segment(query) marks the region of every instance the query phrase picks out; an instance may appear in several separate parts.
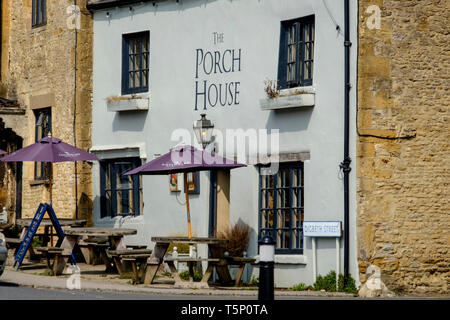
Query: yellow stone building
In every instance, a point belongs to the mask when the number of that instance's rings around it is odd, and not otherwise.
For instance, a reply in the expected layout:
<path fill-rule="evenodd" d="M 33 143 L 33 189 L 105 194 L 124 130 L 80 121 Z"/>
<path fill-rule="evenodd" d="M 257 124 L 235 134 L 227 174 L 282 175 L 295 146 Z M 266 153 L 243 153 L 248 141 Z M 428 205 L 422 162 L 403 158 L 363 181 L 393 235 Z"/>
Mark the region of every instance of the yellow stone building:
<path fill-rule="evenodd" d="M 432 293 L 448 293 L 450 278 L 450 98 L 449 90 L 450 76 L 450 38 L 449 33 L 450 1 L 418 1 L 360 0 L 359 5 L 358 82 L 357 147 L 357 219 L 358 259 L 362 283 L 365 282 L 365 270 L 371 263 L 381 268 L 382 278 L 389 288 L 395 291 L 415 294 Z M 377 25 L 376 20 L 378 12 L 380 18 Z"/>
<path fill-rule="evenodd" d="M 86 10 L 85 1 L 27 0 L 22 1 L 4 0 L 1 4 L 1 68 L 0 97 L 4 99 L 0 105 L 0 148 L 6 148 L 8 152 L 32 144 L 50 131 L 53 136 L 87 151 L 91 143 L 92 43 L 92 19 L 90 13 Z M 0 206 L 6 206 L 11 219 L 33 217 L 39 202 L 48 201 L 48 185 L 49 179 L 46 165 L 24 162 L 21 175 L 17 179 L 17 170 L 21 165 L 3 163 L 0 172 L 0 180 L 5 181 L 0 198 Z M 92 205 L 91 174 L 90 164 L 58 163 L 53 166 L 53 206 L 58 216 L 68 218 L 90 218 Z M 16 180 L 21 185 L 16 191 Z"/>
<path fill-rule="evenodd" d="M 357 159 L 353 159 L 352 170 L 356 171 L 357 232 L 358 262 L 361 283 L 365 283 L 367 266 L 374 265 L 380 267 L 383 280 L 390 289 L 400 293 L 420 294 L 431 293 L 448 294 L 450 278 L 450 97 L 450 47 L 450 2 L 442 0 L 362 0 L 350 2 L 358 7 L 358 48 L 357 81 Z M 92 16 L 86 9 L 86 0 L 76 1 L 78 7 L 73 7 L 74 0 L 2 0 L 1 5 L 0 149 L 11 151 L 33 143 L 38 139 L 37 135 L 50 128 L 54 136 L 85 150 L 91 147 L 92 65 Z M 32 163 L 24 163 L 22 171 L 20 165 L 0 163 L 0 206 L 6 206 L 11 219 L 33 216 L 38 203 L 48 199 L 48 180 L 45 174 L 45 166 L 37 167 Z M 90 164 L 58 163 L 54 167 L 53 205 L 58 216 L 72 218 L 78 214 L 78 218 L 92 219 L 92 178 Z"/>

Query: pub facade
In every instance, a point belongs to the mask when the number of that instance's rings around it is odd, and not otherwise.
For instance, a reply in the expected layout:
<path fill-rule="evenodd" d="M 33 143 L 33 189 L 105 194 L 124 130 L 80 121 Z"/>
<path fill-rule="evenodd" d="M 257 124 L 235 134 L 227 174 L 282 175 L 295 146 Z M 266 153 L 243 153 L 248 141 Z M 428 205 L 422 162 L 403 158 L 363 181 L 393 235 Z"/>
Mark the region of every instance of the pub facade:
<path fill-rule="evenodd" d="M 344 1 L 273 0 L 261 1 L 199 1 L 195 0 L 165 1 L 129 1 L 91 0 L 86 7 L 93 13 L 93 78 L 92 151 L 104 161 L 93 164 L 93 221 L 95 226 L 136 228 L 137 235 L 128 239 L 131 244 L 152 246 L 151 236 L 187 235 L 183 176 L 123 176 L 126 172 L 168 152 L 176 145 L 185 144 L 203 148 L 194 135 L 193 124 L 203 117 L 213 123 L 212 139 L 204 149 L 248 165 L 231 171 L 201 172 L 190 177 L 189 191 L 193 236 L 213 236 L 235 225 L 249 225 L 250 241 L 245 255 L 258 258 L 258 239 L 268 233 L 276 240 L 275 257 L 275 282 L 278 287 L 291 287 L 297 283 L 314 284 L 314 275 L 324 275 L 333 270 L 343 272 L 345 255 L 348 260 L 348 272 L 358 281 L 355 228 L 356 222 L 356 185 L 355 170 L 349 172 L 348 222 L 344 225 L 344 172 L 342 164 L 345 140 L 344 83 L 346 69 L 344 53 Z M 304 235 L 303 222 L 340 222 L 349 235 L 347 249 L 343 238 L 309 237 Z M 356 6 L 350 6 L 350 52 L 349 69 L 351 82 L 356 78 Z M 354 129 L 349 131 L 349 158 L 356 158 Z M 247 281 L 258 276 L 258 266 L 248 266 L 243 277 Z M 355 94 L 350 90 L 349 103 L 349 118 L 355 118 Z M 198 255 L 205 257 L 208 253 L 199 248 Z"/>

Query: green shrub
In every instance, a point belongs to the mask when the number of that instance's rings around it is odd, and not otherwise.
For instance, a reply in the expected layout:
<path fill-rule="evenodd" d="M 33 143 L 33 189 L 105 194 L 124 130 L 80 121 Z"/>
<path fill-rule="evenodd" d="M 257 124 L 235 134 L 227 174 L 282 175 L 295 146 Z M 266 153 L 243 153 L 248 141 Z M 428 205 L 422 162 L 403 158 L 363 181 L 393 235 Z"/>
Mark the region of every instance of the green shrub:
<path fill-rule="evenodd" d="M 41 239 L 38 237 L 33 237 L 32 242 L 31 244 L 33 248 L 42 247 L 43 243 Z"/>
<path fill-rule="evenodd" d="M 296 285 L 291 288 L 292 291 L 304 291 L 308 290 L 312 288 L 311 286 L 307 286 L 307 285 L 303 283 L 300 283 Z"/>
<path fill-rule="evenodd" d="M 331 271 L 324 277 L 320 275 L 316 277 L 316 281 L 313 286 L 313 289 L 317 291 L 324 290 L 328 292 L 336 292 L 336 271 Z M 347 284 L 344 288 L 344 277 L 341 273 L 338 278 L 338 292 L 355 293 L 357 292 L 355 281 L 350 274 L 349 276 Z"/>
<path fill-rule="evenodd" d="M 254 275 L 251 280 L 251 281 L 243 283 L 244 286 L 251 287 L 255 287 L 259 286 L 259 278 L 256 278 Z"/>
<path fill-rule="evenodd" d="M 187 270 L 179 274 L 180 278 L 184 280 L 189 280 L 190 275 L 189 270 Z M 195 269 L 194 272 L 194 281 L 197 282 L 201 281 L 203 275 L 198 272 Z"/>

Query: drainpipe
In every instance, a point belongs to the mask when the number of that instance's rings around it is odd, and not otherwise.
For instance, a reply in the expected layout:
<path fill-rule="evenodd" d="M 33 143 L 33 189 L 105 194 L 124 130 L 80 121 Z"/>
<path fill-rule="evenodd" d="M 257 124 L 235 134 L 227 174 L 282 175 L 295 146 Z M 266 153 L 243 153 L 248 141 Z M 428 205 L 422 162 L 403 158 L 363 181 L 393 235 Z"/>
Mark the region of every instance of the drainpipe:
<path fill-rule="evenodd" d="M 77 147 L 76 128 L 76 123 L 77 101 L 77 96 L 76 98 L 77 92 L 77 52 L 78 42 L 77 25 L 75 20 L 74 37 L 74 97 L 73 95 L 74 103 L 73 128 L 74 138 L 74 146 Z M 75 218 L 78 219 L 78 176 L 77 163 L 75 160 L 74 165 L 75 190 Z M 77 2 L 78 1 L 74 0 L 74 10 L 76 10 Z"/>
<path fill-rule="evenodd" d="M 350 112 L 350 92 L 351 88 L 350 79 L 350 48 L 352 44 L 350 41 L 350 32 L 349 28 L 350 22 L 349 0 L 344 0 L 344 8 L 345 12 L 344 17 L 345 28 L 344 35 L 345 39 L 344 43 L 345 51 L 345 95 L 344 108 L 345 112 L 344 127 L 344 159 L 340 166 L 344 174 L 344 284 L 347 284 L 349 272 L 349 197 L 349 176 L 351 169 L 350 165 L 352 161 L 349 154 L 349 135 L 350 131 L 349 127 L 350 119 L 349 120 Z"/>

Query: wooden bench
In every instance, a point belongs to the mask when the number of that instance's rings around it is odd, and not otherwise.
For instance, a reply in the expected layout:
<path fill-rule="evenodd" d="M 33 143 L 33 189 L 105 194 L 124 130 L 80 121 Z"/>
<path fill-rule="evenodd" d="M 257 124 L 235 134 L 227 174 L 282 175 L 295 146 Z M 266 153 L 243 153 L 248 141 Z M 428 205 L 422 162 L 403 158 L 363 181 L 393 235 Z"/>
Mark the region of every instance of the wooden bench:
<path fill-rule="evenodd" d="M 120 278 L 124 279 L 130 278 L 129 265 L 131 265 L 132 278 L 136 279 L 136 269 L 135 271 L 136 264 L 136 260 L 133 261 L 132 256 L 139 256 L 139 260 L 143 260 L 144 254 L 148 259 L 152 253 L 152 249 L 122 249 L 120 250 L 107 250 L 107 254 L 111 256 L 112 260 L 113 260 L 118 272 L 119 272 Z M 145 272 L 145 268 L 143 268 L 141 272 Z M 141 278 L 137 278 L 138 282 Z"/>
<path fill-rule="evenodd" d="M 99 253 L 104 263 L 107 258 L 105 255 L 105 250 L 109 247 L 108 238 L 106 237 L 87 237 L 81 240 L 78 244 L 85 260 L 87 264 L 91 265 L 96 264 L 96 249 L 100 249 Z"/>
<path fill-rule="evenodd" d="M 57 266 L 61 266 L 61 260 L 70 256 L 72 254 L 68 254 L 64 253 L 64 249 L 63 248 L 55 247 L 39 247 L 35 250 L 39 252 L 47 259 L 47 264 L 52 273 L 52 275 L 58 275 L 62 274 L 63 270 L 62 271 L 60 267 Z M 51 259 L 53 259 L 53 262 L 51 262 Z"/>
<path fill-rule="evenodd" d="M 171 272 L 173 276 L 175 281 L 175 285 L 179 287 L 191 287 L 193 283 L 194 277 L 194 266 L 200 262 L 209 262 L 208 268 L 204 274 L 200 283 L 198 283 L 197 287 L 202 288 L 208 288 L 208 281 L 211 276 L 214 266 L 220 264 L 222 261 L 222 259 L 214 258 L 201 258 L 179 257 L 164 257 L 163 261 L 168 265 Z M 176 262 L 181 262 L 187 263 L 189 270 L 189 285 L 186 285 L 184 281 L 180 277 L 177 269 L 174 263 Z"/>
<path fill-rule="evenodd" d="M 257 260 L 253 258 L 239 257 L 226 257 L 226 258 L 228 265 L 235 265 L 239 266 L 239 268 L 236 274 L 235 282 L 235 286 L 239 286 L 241 282 L 242 277 L 245 267 L 246 264 L 254 264 Z"/>
<path fill-rule="evenodd" d="M 9 249 L 14 249 L 14 255 L 16 255 L 18 250 L 19 250 L 20 246 L 22 242 L 23 241 L 19 238 L 6 238 L 6 248 Z"/>
<path fill-rule="evenodd" d="M 138 284 L 143 282 L 144 274 L 145 276 L 145 271 L 147 267 L 147 263 L 148 259 L 151 255 L 151 253 L 147 253 L 149 254 L 137 254 L 123 255 L 121 259 L 122 259 L 122 262 L 128 262 L 131 264 L 133 273 L 133 284 Z M 136 264 L 140 264 L 139 266 Z"/>

